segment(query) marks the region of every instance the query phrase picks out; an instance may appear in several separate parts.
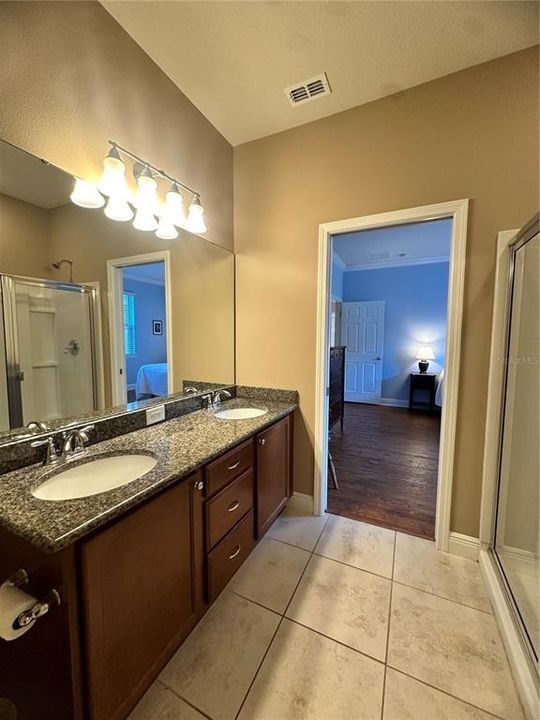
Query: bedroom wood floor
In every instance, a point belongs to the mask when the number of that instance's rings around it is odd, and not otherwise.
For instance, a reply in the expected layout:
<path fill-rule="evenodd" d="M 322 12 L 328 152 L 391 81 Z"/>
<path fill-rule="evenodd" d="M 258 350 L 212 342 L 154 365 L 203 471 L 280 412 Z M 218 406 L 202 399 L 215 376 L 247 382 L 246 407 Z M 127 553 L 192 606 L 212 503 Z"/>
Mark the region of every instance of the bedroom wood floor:
<path fill-rule="evenodd" d="M 440 423 L 440 416 L 404 409 L 357 403 L 346 403 L 343 434 L 337 424 L 330 434 L 330 449 L 337 472 L 339 490 L 332 489 L 329 481 L 327 512 L 359 520 L 425 538 L 434 539 Z"/>

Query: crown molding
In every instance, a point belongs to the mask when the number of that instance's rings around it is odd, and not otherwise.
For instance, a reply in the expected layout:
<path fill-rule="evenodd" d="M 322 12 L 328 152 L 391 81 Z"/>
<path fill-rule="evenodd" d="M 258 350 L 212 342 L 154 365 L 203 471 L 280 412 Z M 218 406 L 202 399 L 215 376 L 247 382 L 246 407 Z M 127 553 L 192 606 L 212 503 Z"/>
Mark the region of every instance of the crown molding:
<path fill-rule="evenodd" d="M 339 268 L 343 271 L 347 271 L 347 266 L 340 256 L 337 254 L 335 250 L 334 250 L 332 254 L 332 262 Z"/>
<path fill-rule="evenodd" d="M 403 267 L 434 264 L 447 263 L 449 262 L 449 256 L 437 256 L 439 257 L 434 257 L 398 260 L 374 263 L 366 263 L 350 266 L 346 266 L 344 272 L 385 269 L 397 267 Z"/>

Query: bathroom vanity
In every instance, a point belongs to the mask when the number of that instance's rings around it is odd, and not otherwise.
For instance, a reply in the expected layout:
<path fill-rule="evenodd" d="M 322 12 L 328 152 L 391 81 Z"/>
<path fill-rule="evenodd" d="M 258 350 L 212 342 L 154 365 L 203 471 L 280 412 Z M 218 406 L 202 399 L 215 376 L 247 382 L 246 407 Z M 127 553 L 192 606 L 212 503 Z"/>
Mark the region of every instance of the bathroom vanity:
<path fill-rule="evenodd" d="M 90 446 L 85 459 L 141 451 L 158 459 L 154 470 L 122 487 L 89 497 L 55 502 L 40 500 L 31 494 L 51 470 L 36 465 L 3 475 L 0 490 L 0 574 L 3 579 L 23 567 L 30 578 L 25 590 L 39 598 L 55 587 L 62 603 L 53 608 L 24 635 L 11 642 L 0 641 L 0 698 L 9 698 L 17 708 L 19 720 L 119 720 L 124 719 L 284 507 L 292 491 L 293 402 L 235 399 L 222 404 L 226 407 L 265 407 L 265 415 L 247 420 L 220 420 L 210 411 L 202 410 Z"/>

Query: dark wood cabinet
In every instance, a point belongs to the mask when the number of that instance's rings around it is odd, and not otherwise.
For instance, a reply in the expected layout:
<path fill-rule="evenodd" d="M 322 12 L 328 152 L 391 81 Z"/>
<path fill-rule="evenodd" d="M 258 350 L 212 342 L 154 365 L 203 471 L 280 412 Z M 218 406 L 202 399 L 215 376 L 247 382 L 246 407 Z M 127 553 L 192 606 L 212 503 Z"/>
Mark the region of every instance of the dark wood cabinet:
<path fill-rule="evenodd" d="M 0 527 L 0 572 L 4 579 L 23 566 L 32 578 L 27 591 L 40 597 L 53 587 L 59 591 L 62 602 L 35 625 L 25 636 L 9 644 L 0 640 L 0 698 L 7 698 L 17 709 L 17 720 L 42 720 L 54 716 L 55 720 L 124 720 L 170 658 L 281 511 L 292 492 L 292 448 L 293 420 L 291 414 L 252 437 L 101 529 L 58 552 L 48 555 Z"/>
<path fill-rule="evenodd" d="M 344 388 L 345 366 L 345 355 L 346 347 L 342 346 L 337 346 L 330 349 L 329 388 L 329 430 L 339 421 L 341 425 L 341 429 L 343 432 L 344 408 Z"/>
<path fill-rule="evenodd" d="M 89 717 L 93 720 L 114 720 L 125 717 L 196 623 L 202 612 L 203 581 L 202 568 L 202 491 L 197 487 L 202 478 L 201 473 L 197 473 L 82 544 L 82 586 L 88 679 Z"/>
<path fill-rule="evenodd" d="M 264 534 L 285 505 L 288 498 L 291 494 L 291 472 L 290 461 L 291 419 L 287 417 L 264 431 L 258 434 L 256 440 L 256 515 L 257 537 L 259 538 Z"/>
<path fill-rule="evenodd" d="M 423 372 L 425 373 L 416 372 L 410 373 L 409 396 L 409 410 L 427 410 L 434 413 L 435 407 L 435 401 L 437 382 L 437 375 L 434 373 Z"/>

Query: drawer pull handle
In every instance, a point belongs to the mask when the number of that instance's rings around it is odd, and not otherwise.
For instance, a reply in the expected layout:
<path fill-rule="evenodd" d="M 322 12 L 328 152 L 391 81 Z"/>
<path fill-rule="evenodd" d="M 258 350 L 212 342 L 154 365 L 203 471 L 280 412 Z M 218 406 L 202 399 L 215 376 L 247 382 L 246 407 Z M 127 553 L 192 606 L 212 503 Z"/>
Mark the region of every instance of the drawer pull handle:
<path fill-rule="evenodd" d="M 229 559 L 231 560 L 237 557 L 241 550 L 241 545 L 237 545 L 231 555 L 229 555 Z"/>
<path fill-rule="evenodd" d="M 240 463 L 240 460 L 237 461 L 237 462 L 227 468 L 229 470 L 233 470 L 239 467 Z"/>
<path fill-rule="evenodd" d="M 228 508 L 228 512 L 232 512 L 239 508 L 240 502 L 239 500 L 234 500 Z"/>

